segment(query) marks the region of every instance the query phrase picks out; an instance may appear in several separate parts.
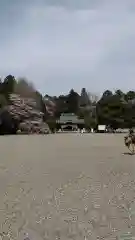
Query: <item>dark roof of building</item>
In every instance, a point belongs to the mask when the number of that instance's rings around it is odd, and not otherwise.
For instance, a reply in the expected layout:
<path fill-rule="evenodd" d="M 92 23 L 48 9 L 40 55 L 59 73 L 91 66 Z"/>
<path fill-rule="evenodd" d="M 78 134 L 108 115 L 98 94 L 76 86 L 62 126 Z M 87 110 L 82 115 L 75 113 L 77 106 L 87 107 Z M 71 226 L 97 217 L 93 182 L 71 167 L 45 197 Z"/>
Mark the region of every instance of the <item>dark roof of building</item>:
<path fill-rule="evenodd" d="M 62 115 L 61 113 L 60 119 L 57 121 L 60 123 L 65 123 L 69 122 L 76 123 L 84 123 L 84 119 L 79 119 L 78 116 L 77 116 L 73 113 L 63 113 Z"/>

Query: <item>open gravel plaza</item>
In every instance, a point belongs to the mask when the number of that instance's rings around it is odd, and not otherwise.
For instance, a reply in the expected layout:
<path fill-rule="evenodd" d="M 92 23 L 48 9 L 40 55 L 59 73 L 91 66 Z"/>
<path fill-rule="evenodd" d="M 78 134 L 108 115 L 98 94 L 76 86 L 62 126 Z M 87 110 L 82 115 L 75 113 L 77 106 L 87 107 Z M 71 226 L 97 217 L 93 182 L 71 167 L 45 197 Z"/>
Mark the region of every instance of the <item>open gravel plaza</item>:
<path fill-rule="evenodd" d="M 61 134 L 39 135 L 1 136 L 0 139 L 0 240 L 22 240 L 26 239 L 35 240 L 53 240 L 57 239 L 66 240 L 85 240 L 89 239 L 93 240 L 98 239 L 106 240 L 123 239 L 134 239 L 135 233 L 135 156 L 128 155 L 128 150 L 124 145 L 124 134 L 97 134 L 63 133 Z"/>

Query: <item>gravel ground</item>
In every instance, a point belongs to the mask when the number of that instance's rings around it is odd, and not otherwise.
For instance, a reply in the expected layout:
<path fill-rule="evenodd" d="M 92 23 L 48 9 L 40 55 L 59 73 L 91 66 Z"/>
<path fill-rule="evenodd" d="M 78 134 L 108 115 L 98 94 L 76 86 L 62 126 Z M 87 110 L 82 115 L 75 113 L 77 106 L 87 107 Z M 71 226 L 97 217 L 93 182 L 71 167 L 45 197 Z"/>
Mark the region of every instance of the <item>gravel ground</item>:
<path fill-rule="evenodd" d="M 27 239 L 27 232 L 30 240 L 50 240 L 59 239 L 66 240 L 71 239 L 76 240 L 89 239 L 93 240 L 98 239 L 112 240 L 117 239 L 132 239 L 135 233 L 135 156 L 128 155 L 123 143 L 123 134 L 114 135 L 112 134 L 86 134 L 82 135 L 76 133 L 74 134 L 61 134 L 41 136 L 6 136 L 0 137 L 0 240 L 16 239 L 22 240 Z M 127 237 L 123 235 L 129 233 Z"/>

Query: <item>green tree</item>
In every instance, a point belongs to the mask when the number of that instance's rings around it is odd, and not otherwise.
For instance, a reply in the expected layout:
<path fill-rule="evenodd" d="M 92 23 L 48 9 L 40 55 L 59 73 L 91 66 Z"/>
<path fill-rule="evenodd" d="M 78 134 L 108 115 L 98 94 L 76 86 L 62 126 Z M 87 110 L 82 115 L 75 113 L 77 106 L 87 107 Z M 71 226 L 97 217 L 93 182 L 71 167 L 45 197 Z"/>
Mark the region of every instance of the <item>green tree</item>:
<path fill-rule="evenodd" d="M 37 106 L 38 110 L 39 110 L 44 114 L 43 117 L 44 122 L 46 119 L 47 114 L 46 107 L 43 97 L 40 93 L 41 92 L 35 91 L 35 99 Z"/>
<path fill-rule="evenodd" d="M 82 88 L 81 92 L 80 101 L 80 106 L 83 107 L 84 107 L 91 104 L 88 94 L 85 88 Z"/>
<path fill-rule="evenodd" d="M 46 108 L 45 103 L 43 97 L 41 93 L 35 89 L 34 85 L 24 78 L 19 78 L 17 82 L 16 83 L 14 91 L 15 93 L 20 95 L 21 97 L 32 98 L 36 103 L 36 105 L 37 109 L 44 113 L 43 118 L 45 121 L 46 113 Z"/>
<path fill-rule="evenodd" d="M 56 130 L 57 128 L 56 120 L 54 118 L 50 118 L 46 121 L 49 127 L 49 128 L 53 134 Z"/>
<path fill-rule="evenodd" d="M 71 90 L 68 95 L 67 98 L 68 112 L 71 113 L 77 113 L 78 112 L 79 104 L 79 98 L 80 98 L 79 94 L 72 89 Z"/>
<path fill-rule="evenodd" d="M 2 79 L 0 77 L 0 94 L 3 94 L 2 87 Z"/>
<path fill-rule="evenodd" d="M 4 95 L 2 94 L 0 94 L 0 108 L 2 108 L 6 106 L 7 105 L 7 101 Z"/>
<path fill-rule="evenodd" d="M 32 83 L 28 82 L 28 80 L 24 78 L 19 78 L 16 83 L 14 90 L 15 93 L 20 95 L 22 97 L 34 98 L 35 96 L 35 91 L 36 91 Z"/>
<path fill-rule="evenodd" d="M 128 91 L 125 95 L 125 100 L 127 101 L 135 99 L 135 91 Z"/>
<path fill-rule="evenodd" d="M 113 96 L 113 95 L 112 91 L 108 90 L 107 90 L 103 93 L 102 98 L 102 99 L 106 99 Z"/>
<path fill-rule="evenodd" d="M 61 113 L 67 113 L 68 111 L 67 96 L 61 95 L 58 97 L 54 97 L 53 99 L 55 106 L 55 117 L 58 118 L 60 117 Z"/>
<path fill-rule="evenodd" d="M 85 115 L 87 116 L 84 116 L 85 127 L 87 130 L 91 130 L 91 128 L 95 129 L 97 126 L 97 119 L 91 116 Z"/>
<path fill-rule="evenodd" d="M 120 98 L 124 98 L 125 96 L 125 94 L 119 89 L 115 91 L 115 95 L 119 96 Z"/>
<path fill-rule="evenodd" d="M 98 103 L 97 104 L 97 119 L 99 124 L 104 124 L 112 126 L 113 128 L 124 127 L 125 121 L 124 123 L 125 111 L 125 107 L 119 95 L 113 94 L 115 95 L 110 95 L 100 99 Z"/>
<path fill-rule="evenodd" d="M 9 75 L 4 79 L 4 80 L 2 84 L 2 92 L 5 96 L 8 100 L 9 93 L 10 94 L 14 92 L 14 88 L 16 83 L 16 81 L 14 77 L 15 76 Z"/>

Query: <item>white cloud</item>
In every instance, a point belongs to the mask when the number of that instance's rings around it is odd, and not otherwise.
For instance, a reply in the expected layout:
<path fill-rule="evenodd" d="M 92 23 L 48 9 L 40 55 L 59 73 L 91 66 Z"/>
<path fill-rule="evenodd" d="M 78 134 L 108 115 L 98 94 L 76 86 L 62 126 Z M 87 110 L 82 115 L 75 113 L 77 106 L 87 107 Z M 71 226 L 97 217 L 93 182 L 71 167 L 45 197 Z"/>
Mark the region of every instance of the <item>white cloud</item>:
<path fill-rule="evenodd" d="M 71 1 L 75 4 L 70 3 L 70 7 L 61 3 L 59 6 L 55 6 L 51 0 L 50 5 L 42 3 L 33 5 L 26 6 L 23 10 L 23 18 L 19 19 L 17 25 L 9 39 L 0 45 L 0 52 L 2 60 L 0 68 L 1 74 L 5 75 L 10 72 L 17 76 L 21 75 L 26 77 L 33 81 L 42 92 L 56 94 L 62 92 L 66 92 L 73 87 L 78 91 L 81 87 L 85 87 L 89 90 L 100 91 L 110 87 L 115 88 L 119 87 L 124 89 L 133 87 L 134 72 L 135 66 L 135 54 L 134 43 L 135 35 L 134 31 L 135 15 L 134 16 L 135 5 L 134 1 L 130 0 L 107 0 L 101 2 L 96 1 L 97 5 L 92 5 L 91 9 L 88 1 L 84 1 L 85 5 L 81 6 L 81 1 L 77 6 L 77 1 Z"/>

